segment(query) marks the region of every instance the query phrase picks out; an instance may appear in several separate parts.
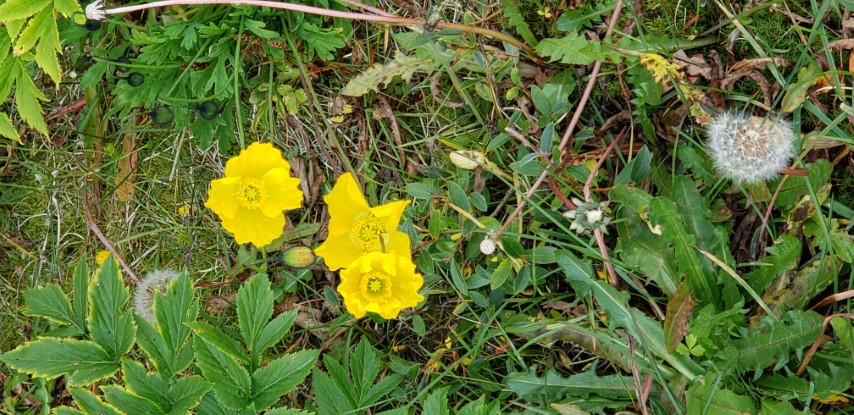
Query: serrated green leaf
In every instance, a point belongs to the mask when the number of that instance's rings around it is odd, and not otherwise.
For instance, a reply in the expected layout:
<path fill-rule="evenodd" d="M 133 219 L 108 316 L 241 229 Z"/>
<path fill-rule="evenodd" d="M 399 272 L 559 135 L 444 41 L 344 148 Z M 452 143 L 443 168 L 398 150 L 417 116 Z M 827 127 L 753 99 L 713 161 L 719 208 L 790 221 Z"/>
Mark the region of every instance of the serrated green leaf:
<path fill-rule="evenodd" d="M 567 36 L 562 38 L 549 38 L 541 40 L 535 47 L 535 51 L 542 57 L 548 58 L 549 62 L 559 61 L 564 64 L 585 65 L 598 61 L 603 61 L 607 59 L 618 60 L 620 55 L 605 50 L 599 41 L 591 41 L 576 33 L 571 33 Z"/>
<path fill-rule="evenodd" d="M 568 396 L 586 399 L 595 396 L 612 399 L 629 399 L 633 396 L 632 389 L 633 382 L 631 377 L 618 375 L 598 376 L 595 371 L 589 370 L 579 374 L 563 377 L 552 369 L 547 371 L 541 378 L 534 371 L 522 372 L 508 374 L 503 381 L 506 388 L 527 401 L 537 401 L 540 397 L 545 398 L 547 402 L 554 402 L 559 401 Z"/>
<path fill-rule="evenodd" d="M 18 58 L 13 57 L 6 59 L 0 67 L 0 103 L 6 100 L 11 92 L 13 87 L 16 83 L 18 71 L 20 71 L 22 67 Z"/>
<path fill-rule="evenodd" d="M 114 360 L 118 361 L 124 354 L 128 352 L 134 343 L 136 331 L 132 313 L 124 308 L 128 300 L 129 295 L 119 272 L 115 261 L 110 256 L 99 269 L 98 273 L 90 285 L 89 300 L 90 314 L 88 322 L 89 333 L 93 341 L 102 346 Z"/>
<path fill-rule="evenodd" d="M 792 415 L 799 414 L 802 412 L 797 410 L 793 407 L 791 403 L 782 401 L 776 401 L 768 399 L 762 399 L 760 407 L 759 415 Z"/>
<path fill-rule="evenodd" d="M 240 361 L 248 362 L 249 358 L 239 342 L 226 334 L 221 330 L 205 322 L 192 322 L 186 323 L 188 327 L 192 328 L 197 336 L 202 338 L 211 345 L 220 351 L 227 354 L 233 358 Z"/>
<path fill-rule="evenodd" d="M 226 408 L 218 399 L 213 391 L 211 391 L 204 395 L 196 410 L 196 415 L 241 415 L 241 413 L 237 411 Z"/>
<path fill-rule="evenodd" d="M 265 350 L 280 341 L 292 326 L 296 319 L 297 314 L 297 310 L 292 310 L 290 311 L 279 315 L 268 323 L 261 332 L 258 338 L 256 347 L 260 350 Z"/>
<path fill-rule="evenodd" d="M 264 367 L 258 369 L 251 375 L 252 385 L 252 400 L 257 410 L 263 410 L 274 404 L 281 396 L 290 391 L 309 374 L 319 354 L 318 350 L 304 350 L 282 356 L 274 360 Z"/>
<path fill-rule="evenodd" d="M 168 374 L 173 374 L 183 371 L 192 363 L 192 354 L 188 340 L 193 330 L 184 323 L 194 322 L 198 315 L 199 307 L 195 298 L 192 285 L 186 272 L 182 272 L 169 286 L 166 293 L 155 292 L 155 299 L 154 312 L 158 328 L 174 359 L 171 365 L 173 372 Z"/>
<path fill-rule="evenodd" d="M 528 45 L 533 46 L 537 44 L 536 38 L 522 15 L 517 7 L 517 3 L 511 0 L 501 0 L 501 4 L 503 5 L 503 12 L 510 25 L 516 29 L 516 31 Z"/>
<path fill-rule="evenodd" d="M 754 327 L 745 333 L 743 337 L 732 342 L 739 352 L 737 366 L 739 370 L 744 371 L 755 369 L 761 374 L 762 370 L 776 362 L 778 367 L 788 362 L 793 350 L 807 347 L 819 337 L 823 318 L 813 311 L 793 311 L 788 312 L 776 320 L 765 318 L 759 327 Z"/>
<path fill-rule="evenodd" d="M 381 64 L 376 64 L 369 68 L 350 80 L 340 94 L 347 96 L 358 97 L 372 91 L 378 91 L 381 85 L 385 87 L 397 76 L 406 81 L 410 79 L 416 71 L 420 70 L 424 71 L 431 72 L 438 66 L 438 63 L 429 58 L 423 57 L 407 56 L 399 52 L 392 61 Z"/>
<path fill-rule="evenodd" d="M 381 399 L 390 393 L 403 381 L 404 377 L 400 374 L 391 374 L 383 377 L 372 385 L 364 394 L 361 400 L 365 405 L 374 405 Z"/>
<path fill-rule="evenodd" d="M 792 271 L 797 267 L 800 261 L 802 246 L 798 238 L 784 235 L 777 239 L 773 246 L 767 248 L 768 256 L 758 261 L 757 268 L 744 276 L 745 279 L 755 291 L 760 292 L 764 291 L 776 277 Z"/>
<path fill-rule="evenodd" d="M 13 60 L 11 61 L 19 67 L 17 71 L 15 101 L 20 117 L 30 126 L 41 134 L 48 135 L 47 127 L 43 118 L 43 111 L 39 101 L 46 101 L 47 99 L 38 89 L 28 75 L 21 61 Z"/>
<path fill-rule="evenodd" d="M 72 282 L 73 287 L 72 298 L 72 309 L 75 316 L 75 320 L 81 322 L 85 322 L 88 312 L 88 298 L 89 276 L 89 271 L 85 257 L 81 257 L 75 269 L 74 276 Z M 82 325 L 85 329 L 85 324 Z"/>
<path fill-rule="evenodd" d="M 102 401 L 93 393 L 85 389 L 79 388 L 70 388 L 68 389 L 78 406 L 88 415 L 123 415 L 124 413 L 111 405 L 107 404 Z"/>
<path fill-rule="evenodd" d="M 350 357 L 350 371 L 359 404 L 364 404 L 362 399 L 374 381 L 379 372 L 380 366 L 376 351 L 366 340 L 361 340 L 357 346 L 354 352 Z"/>
<path fill-rule="evenodd" d="M 14 20 L 25 19 L 38 13 L 50 3 L 50 0 L 9 0 L 0 6 L 0 23 L 6 23 Z"/>
<path fill-rule="evenodd" d="M 45 22 L 46 27 L 45 31 L 41 34 L 36 50 L 35 58 L 36 62 L 50 77 L 54 84 L 58 87 L 61 80 L 61 71 L 58 57 L 58 53 L 61 52 L 58 31 L 56 21 L 51 13 L 51 17 Z"/>
<path fill-rule="evenodd" d="M 661 225 L 662 236 L 673 245 L 678 266 L 680 272 L 684 273 L 696 299 L 700 305 L 712 304 L 718 306 L 720 299 L 720 292 L 717 288 L 716 277 L 708 274 L 696 248 L 697 240 L 696 236 L 688 232 L 678 213 L 676 204 L 668 198 L 656 196 L 650 204 L 650 218 Z"/>
<path fill-rule="evenodd" d="M 346 396 L 346 392 L 338 388 L 329 375 L 319 369 L 315 368 L 312 375 L 312 388 L 314 392 L 316 401 L 318 415 L 337 415 L 349 413 L 356 411 L 355 405 L 352 404 L 349 399 L 341 399 L 342 396 Z"/>
<path fill-rule="evenodd" d="M 245 282 L 238 292 L 237 299 L 237 312 L 240 331 L 248 351 L 252 368 L 259 367 L 262 350 L 258 349 L 258 340 L 262 331 L 272 315 L 274 298 L 267 275 L 263 274 L 256 274 L 249 281 Z"/>
<path fill-rule="evenodd" d="M 54 409 L 54 414 L 57 415 L 86 415 L 86 413 L 81 411 L 80 410 L 65 406 L 64 406 L 59 407 Z"/>
<path fill-rule="evenodd" d="M 303 21 L 296 30 L 296 37 L 301 38 L 307 50 L 308 59 L 313 59 L 315 54 L 324 61 L 331 61 L 336 58 L 331 54 L 346 45 L 343 33 L 343 29 L 334 27 L 328 28 L 322 28 L 307 21 Z"/>
<path fill-rule="evenodd" d="M 694 379 L 702 373 L 701 368 L 685 356 L 672 354 L 667 351 L 664 340 L 664 333 L 660 323 L 653 320 L 639 310 L 629 306 L 628 292 L 619 292 L 612 286 L 598 279 L 592 278 L 592 269 L 587 261 L 582 261 L 567 251 L 561 250 L 556 253 L 557 262 L 565 274 L 567 281 L 580 296 L 592 294 L 601 308 L 607 315 L 611 329 L 624 328 L 647 347 L 650 352 L 665 360 L 675 369 L 690 379 Z"/>
<path fill-rule="evenodd" d="M 251 403 L 251 382 L 249 374 L 235 359 L 224 353 L 197 336 L 193 342 L 196 353 L 196 364 L 202 372 L 206 380 L 212 383 L 217 399 L 224 405 L 231 409 L 242 410 Z"/>
<path fill-rule="evenodd" d="M 111 405 L 117 408 L 121 408 L 125 413 L 137 415 L 163 415 L 162 409 L 154 402 L 134 394 L 117 385 L 105 385 L 100 387 L 104 395 L 105 400 Z"/>
<path fill-rule="evenodd" d="M 17 130 L 11 120 L 6 113 L 0 111 L 0 135 L 9 139 L 15 141 L 19 144 L 24 144 L 21 140 Z"/>
<path fill-rule="evenodd" d="M 287 408 L 275 408 L 265 412 L 265 415 L 312 415 L 308 412 L 295 409 Z"/>
<path fill-rule="evenodd" d="M 119 366 L 102 347 L 92 341 L 52 338 L 46 337 L 25 343 L 6 353 L 0 355 L 0 359 L 14 369 L 36 376 L 44 377 L 50 379 L 63 375 L 70 375 L 74 385 L 84 386 L 113 374 L 118 370 Z"/>
<path fill-rule="evenodd" d="M 70 16 L 76 12 L 83 12 L 80 6 L 75 0 L 53 0 L 53 7 L 55 11 L 66 17 Z"/>
<path fill-rule="evenodd" d="M 158 405 L 163 412 L 167 412 L 168 407 L 163 405 L 169 400 L 166 394 L 170 385 L 157 374 L 149 374 L 141 363 L 127 359 L 123 359 L 122 364 L 122 368 L 123 378 L 129 391 Z"/>
<path fill-rule="evenodd" d="M 137 330 L 137 343 L 140 347 L 149 357 L 157 370 L 161 373 L 176 373 L 173 369 L 174 356 L 159 332 L 147 319 L 136 316 Z"/>
<path fill-rule="evenodd" d="M 36 16 L 29 20 L 27 25 L 15 42 L 14 49 L 14 54 L 18 56 L 31 50 L 40 39 L 50 35 L 52 26 L 58 44 L 58 34 L 56 34 L 56 24 L 53 9 L 48 7 L 39 12 Z"/>
<path fill-rule="evenodd" d="M 205 394 L 212 389 L 212 385 L 199 376 L 192 375 L 179 378 L 169 389 L 168 394 L 168 400 L 171 404 L 169 411 L 169 415 L 186 414 L 200 403 Z"/>
<path fill-rule="evenodd" d="M 42 317 L 64 325 L 69 325 L 76 329 L 73 335 L 81 335 L 85 334 L 85 321 L 78 321 L 72 310 L 70 302 L 68 298 L 57 284 L 47 284 L 46 286 L 33 288 L 24 292 L 24 299 L 26 306 L 23 313 L 30 316 Z"/>
<path fill-rule="evenodd" d="M 428 396 L 423 405 L 422 414 L 449 415 L 447 392 L 447 388 L 440 388 L 434 391 Z"/>

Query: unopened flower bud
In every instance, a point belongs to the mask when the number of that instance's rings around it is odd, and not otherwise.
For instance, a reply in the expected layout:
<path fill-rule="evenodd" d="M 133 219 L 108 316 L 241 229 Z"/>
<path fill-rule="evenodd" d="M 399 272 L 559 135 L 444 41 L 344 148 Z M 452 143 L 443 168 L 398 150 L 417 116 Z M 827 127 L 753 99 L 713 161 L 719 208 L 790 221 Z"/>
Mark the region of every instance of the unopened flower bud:
<path fill-rule="evenodd" d="M 487 163 L 486 156 L 481 152 L 470 150 L 458 150 L 450 153 L 449 156 L 450 161 L 457 167 L 466 170 L 472 170 Z"/>
<path fill-rule="evenodd" d="M 315 256 L 313 251 L 309 247 L 303 246 L 295 246 L 285 250 L 282 254 L 282 261 L 284 265 L 293 268 L 305 268 L 310 266 L 315 263 Z"/>

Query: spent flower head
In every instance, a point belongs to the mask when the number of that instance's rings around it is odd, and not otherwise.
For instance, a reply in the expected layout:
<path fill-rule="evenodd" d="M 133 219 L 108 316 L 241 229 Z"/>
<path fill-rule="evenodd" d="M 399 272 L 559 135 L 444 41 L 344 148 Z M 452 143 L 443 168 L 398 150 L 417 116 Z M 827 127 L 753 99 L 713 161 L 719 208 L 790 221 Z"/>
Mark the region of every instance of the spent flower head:
<path fill-rule="evenodd" d="M 154 301 L 156 292 L 166 293 L 171 282 L 179 276 L 179 272 L 169 269 L 150 271 L 137 285 L 134 294 L 134 313 L 156 325 L 154 309 Z"/>
<path fill-rule="evenodd" d="M 707 131 L 708 140 L 707 144 L 709 153 L 718 172 L 724 177 L 738 183 L 753 183 L 772 179 L 781 171 L 787 167 L 795 153 L 795 137 L 790 123 L 783 120 L 725 113 L 714 118 L 708 126 Z"/>
<path fill-rule="evenodd" d="M 572 201 L 578 208 L 565 212 L 565 216 L 572 220 L 569 230 L 574 230 L 578 235 L 590 234 L 597 228 L 604 233 L 607 233 L 607 226 L 611 223 L 611 219 L 608 215 L 609 211 L 608 207 L 610 203 L 609 201 L 599 202 L 584 202 L 574 197 Z"/>
<path fill-rule="evenodd" d="M 416 306 L 424 298 L 418 292 L 423 284 L 423 277 L 417 273 L 407 250 L 405 254 L 377 252 L 370 252 L 359 257 L 340 272 L 341 282 L 337 289 L 344 299 L 346 309 L 357 318 L 361 318 L 368 312 L 376 313 L 386 319 L 392 319 L 397 317 L 403 308 Z"/>
<path fill-rule="evenodd" d="M 396 252 L 400 255 L 410 255 L 410 240 L 407 234 L 397 231 L 403 211 L 410 201 L 404 200 L 387 203 L 376 207 L 370 207 L 355 180 L 349 172 L 339 177 L 331 192 L 323 198 L 328 206 L 330 217 L 328 229 L 329 234 L 325 242 L 315 250 L 316 254 L 323 257 L 326 264 L 331 271 L 346 267 L 364 254 L 372 252 Z"/>
<path fill-rule="evenodd" d="M 225 177 L 211 182 L 211 188 L 205 206 L 215 212 L 221 220 L 223 228 L 232 233 L 239 244 L 250 243 L 260 247 L 270 243 L 282 234 L 285 223 L 284 211 L 301 207 L 303 195 L 299 187 L 299 180 L 290 176 L 290 164 L 283 159 L 281 152 L 269 143 L 253 143 L 236 157 L 229 160 L 225 167 Z"/>

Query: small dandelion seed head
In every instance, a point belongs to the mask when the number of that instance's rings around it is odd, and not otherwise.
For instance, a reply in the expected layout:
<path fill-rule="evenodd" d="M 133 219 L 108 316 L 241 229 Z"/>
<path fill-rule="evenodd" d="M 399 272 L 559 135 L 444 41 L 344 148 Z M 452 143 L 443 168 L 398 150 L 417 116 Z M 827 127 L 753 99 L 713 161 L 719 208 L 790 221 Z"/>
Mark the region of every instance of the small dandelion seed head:
<path fill-rule="evenodd" d="M 169 269 L 150 271 L 139 283 L 136 287 L 134 295 L 134 313 L 154 324 L 156 324 L 154 309 L 154 304 L 155 292 L 165 293 L 172 281 L 179 276 L 179 272 Z"/>
<path fill-rule="evenodd" d="M 729 113 L 725 113 L 714 118 L 707 128 L 708 150 L 717 171 L 724 177 L 738 183 L 753 183 L 770 180 L 789 165 L 796 152 L 795 145 L 795 136 L 790 124 L 780 119 L 763 118 Z"/>
<path fill-rule="evenodd" d="M 495 240 L 491 237 L 487 237 L 479 244 L 480 251 L 485 255 L 492 255 L 496 251 L 497 245 Z"/>

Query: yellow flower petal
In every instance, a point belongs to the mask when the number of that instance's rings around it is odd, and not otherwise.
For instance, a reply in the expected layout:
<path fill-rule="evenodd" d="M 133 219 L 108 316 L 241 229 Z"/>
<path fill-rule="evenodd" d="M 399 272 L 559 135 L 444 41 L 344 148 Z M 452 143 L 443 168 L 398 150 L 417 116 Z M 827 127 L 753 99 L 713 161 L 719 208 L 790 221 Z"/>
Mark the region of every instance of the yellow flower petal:
<path fill-rule="evenodd" d="M 270 143 L 256 143 L 251 144 L 236 157 L 232 158 L 226 163 L 225 174 L 226 177 L 235 177 L 242 176 L 260 178 L 270 170 L 277 168 L 282 168 L 286 171 L 290 171 L 290 164 L 284 160 L 281 151 L 276 148 Z"/>
<path fill-rule="evenodd" d="M 303 199 L 303 194 L 299 187 L 299 180 L 295 178 L 290 177 L 288 171 L 282 168 L 276 168 L 267 172 L 262 179 L 267 189 L 267 200 L 261 207 L 263 214 L 269 217 L 280 215 L 283 210 L 292 210 L 300 207 Z"/>
<path fill-rule="evenodd" d="M 410 202 L 406 200 L 393 202 L 370 208 L 351 174 L 341 175 L 332 190 L 324 199 L 329 207 L 330 217 L 327 240 L 316 251 L 317 255 L 322 256 L 329 269 L 336 270 L 345 267 L 359 257 L 368 252 L 389 252 L 394 251 L 401 255 L 410 255 L 410 242 L 408 236 L 396 230 L 405 208 Z"/>
<path fill-rule="evenodd" d="M 226 177 L 212 181 L 208 199 L 205 203 L 205 206 L 215 212 L 221 218 L 233 218 L 238 206 L 235 202 L 234 195 L 239 191 L 240 183 L 240 178 L 230 178 Z"/>
<path fill-rule="evenodd" d="M 285 223 L 284 215 L 280 213 L 278 216 L 270 217 L 259 214 L 259 211 L 253 211 L 243 208 L 238 208 L 237 214 L 232 219 L 222 218 L 222 224 L 223 228 L 232 233 L 239 244 L 251 243 L 259 247 L 267 245 L 282 234 Z"/>
<path fill-rule="evenodd" d="M 254 143 L 226 163 L 226 177 L 212 181 L 206 206 L 216 213 L 222 222 L 223 228 L 232 233 L 238 243 L 252 243 L 258 246 L 265 246 L 281 235 L 285 223 L 284 210 L 301 207 L 303 196 L 299 186 L 299 180 L 289 176 L 290 166 L 282 157 L 282 153 L 271 144 Z"/>
<path fill-rule="evenodd" d="M 346 309 L 357 318 L 361 318 L 368 312 L 376 313 L 387 319 L 396 318 L 402 309 L 415 306 L 424 299 L 418 292 L 423 284 L 423 277 L 415 272 L 415 266 L 409 257 L 395 253 L 370 252 L 360 257 L 340 272 L 341 282 L 337 289 L 344 299 Z"/>

